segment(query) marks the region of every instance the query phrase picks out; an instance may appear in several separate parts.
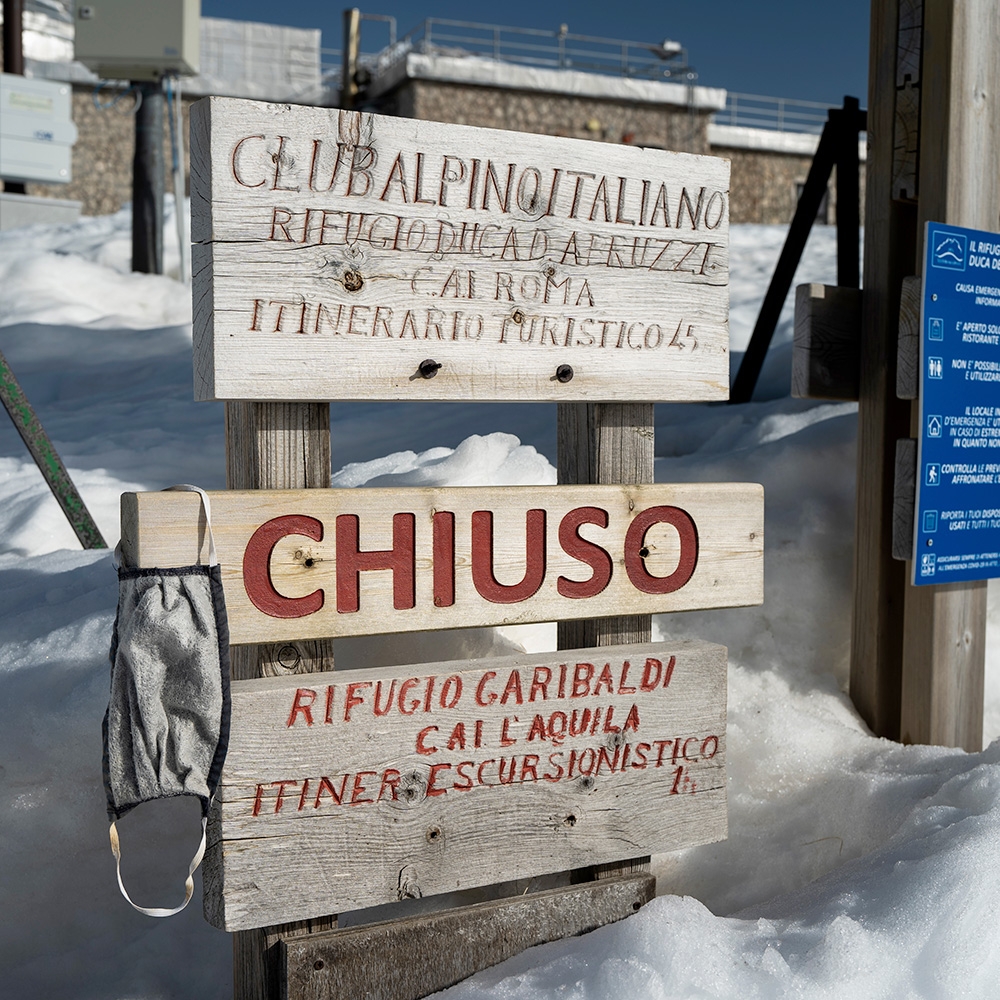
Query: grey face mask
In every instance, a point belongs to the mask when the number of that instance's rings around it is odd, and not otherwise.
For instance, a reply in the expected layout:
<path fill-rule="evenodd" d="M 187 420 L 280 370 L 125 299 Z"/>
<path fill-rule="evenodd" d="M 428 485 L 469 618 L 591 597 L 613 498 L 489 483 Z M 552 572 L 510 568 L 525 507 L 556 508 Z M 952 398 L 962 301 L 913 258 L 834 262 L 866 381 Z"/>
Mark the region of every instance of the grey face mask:
<path fill-rule="evenodd" d="M 209 499 L 202 490 L 187 485 L 170 488 L 195 491 L 202 497 L 210 546 L 209 564 L 173 569 L 133 569 L 119 564 L 119 600 L 111 647 L 111 692 L 103 727 L 104 745 L 103 768 L 109 815 L 111 847 L 116 860 L 118 884 L 124 897 L 139 911 L 158 918 L 182 911 L 193 895 L 193 875 L 203 858 L 208 808 L 218 787 L 228 744 L 230 719 L 229 638 L 221 575 L 212 537 Z M 122 882 L 120 842 L 115 822 L 136 806 L 152 800 L 184 795 L 196 796 L 202 805 L 201 842 L 188 870 L 183 903 L 173 909 L 140 907 L 132 901 Z"/>

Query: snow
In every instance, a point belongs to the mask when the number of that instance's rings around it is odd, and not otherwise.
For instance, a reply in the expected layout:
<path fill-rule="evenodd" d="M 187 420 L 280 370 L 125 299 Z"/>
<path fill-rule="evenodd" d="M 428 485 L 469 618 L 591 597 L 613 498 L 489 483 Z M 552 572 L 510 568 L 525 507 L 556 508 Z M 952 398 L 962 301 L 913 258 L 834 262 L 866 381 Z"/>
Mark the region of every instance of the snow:
<path fill-rule="evenodd" d="M 980 753 L 896 744 L 871 736 L 847 698 L 856 419 L 854 406 L 791 400 L 787 394 L 792 312 L 788 302 L 754 404 L 657 406 L 657 480 L 758 481 L 766 486 L 765 603 L 757 608 L 688 613 L 655 620 L 657 638 L 694 636 L 727 644 L 729 651 L 729 840 L 653 859 L 661 896 L 634 917 L 586 936 L 537 948 L 451 989 L 449 998 L 845 998 L 982 998 L 1000 995 L 1000 946 L 994 933 L 1000 914 L 1000 741 Z M 108 552 L 82 552 L 8 420 L 0 418 L 0 745 L 1 997 L 122 999 L 231 996 L 231 941 L 202 920 L 199 898 L 179 917 L 156 921 L 133 912 L 118 895 L 108 843 L 100 771 L 100 728 L 108 693 L 107 649 L 117 596 Z M 110 544 L 116 542 L 118 494 L 185 481 L 220 489 L 224 478 L 222 406 L 192 403 L 189 290 L 172 278 L 128 273 L 129 217 L 127 211 L 66 226 L 27 228 L 0 233 L 0 344 Z M 350 403 L 331 406 L 336 486 L 554 483 L 555 413 L 553 406 Z M 144 904 L 168 905 L 177 898 L 196 839 L 194 813 L 176 814 L 177 802 L 144 807 L 122 822 L 125 880 Z M 491 655 L 516 648 L 552 648 L 553 627 L 541 626 L 338 642 L 338 663 L 344 666 Z M 747 341 L 784 235 L 784 227 L 736 226 L 732 235 L 732 340 L 734 364 Z M 1000 736 L 1000 598 L 990 585 L 985 740 Z M 817 226 L 795 281 L 835 281 L 835 233 Z M 168 245 L 167 270 L 177 273 L 177 249 Z"/>

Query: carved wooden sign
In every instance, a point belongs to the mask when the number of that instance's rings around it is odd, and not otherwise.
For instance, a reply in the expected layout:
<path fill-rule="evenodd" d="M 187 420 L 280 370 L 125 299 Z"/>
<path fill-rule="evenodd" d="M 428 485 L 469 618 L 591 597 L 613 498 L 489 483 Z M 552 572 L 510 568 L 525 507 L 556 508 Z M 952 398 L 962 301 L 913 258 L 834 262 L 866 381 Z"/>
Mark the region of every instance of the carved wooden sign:
<path fill-rule="evenodd" d="M 568 652 L 270 678 L 232 684 L 232 738 L 210 826 L 205 866 L 205 915 L 217 927 L 236 930 L 301 919 L 414 897 L 569 869 L 724 839 L 727 831 L 725 758 L 726 648 L 692 641 L 575 650 Z"/>
<path fill-rule="evenodd" d="M 760 604 L 763 599 L 763 489 L 758 484 L 718 483 L 711 484 L 478 488 L 470 487 L 211 492 L 213 532 L 221 565 L 232 640 L 235 644 L 493 625 Z M 125 493 L 122 499 L 123 558 L 137 567 L 182 566 L 209 560 L 201 498 L 189 492 Z"/>
<path fill-rule="evenodd" d="M 719 158 L 342 111 L 212 97 L 192 107 L 192 222 L 194 281 L 195 392 L 198 399 L 679 400 L 726 399 L 729 385 L 728 320 L 729 162 Z"/>

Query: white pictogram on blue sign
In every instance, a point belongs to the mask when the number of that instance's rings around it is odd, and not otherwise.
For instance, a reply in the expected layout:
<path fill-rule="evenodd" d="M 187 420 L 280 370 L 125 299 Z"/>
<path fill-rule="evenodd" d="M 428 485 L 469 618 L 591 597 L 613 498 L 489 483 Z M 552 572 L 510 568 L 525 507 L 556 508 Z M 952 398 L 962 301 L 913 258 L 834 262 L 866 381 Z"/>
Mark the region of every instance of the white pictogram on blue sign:
<path fill-rule="evenodd" d="M 964 271 L 966 266 L 966 237 L 961 234 L 939 231 L 933 231 L 932 236 L 933 243 L 932 258 L 932 266 L 939 268 L 944 268 Z"/>
<path fill-rule="evenodd" d="M 938 518 L 939 512 L 936 510 L 925 510 L 923 517 L 923 531 L 926 533 L 933 533 L 937 531 L 938 525 Z"/>
<path fill-rule="evenodd" d="M 941 416 L 936 414 L 927 415 L 927 436 L 933 438 L 940 438 L 942 435 L 943 424 Z"/>
<path fill-rule="evenodd" d="M 928 357 L 928 378 L 933 379 L 939 379 L 943 378 L 943 359 L 939 357 Z"/>
<path fill-rule="evenodd" d="M 929 318 L 928 323 L 928 339 L 932 341 L 943 341 L 944 337 L 944 328 L 943 319 L 939 318 Z"/>
<path fill-rule="evenodd" d="M 934 554 L 925 554 L 921 554 L 921 562 L 920 566 L 921 576 L 934 576 L 936 567 L 936 558 Z"/>
<path fill-rule="evenodd" d="M 940 463 L 927 463 L 925 467 L 925 486 L 938 486 L 940 482 Z"/>

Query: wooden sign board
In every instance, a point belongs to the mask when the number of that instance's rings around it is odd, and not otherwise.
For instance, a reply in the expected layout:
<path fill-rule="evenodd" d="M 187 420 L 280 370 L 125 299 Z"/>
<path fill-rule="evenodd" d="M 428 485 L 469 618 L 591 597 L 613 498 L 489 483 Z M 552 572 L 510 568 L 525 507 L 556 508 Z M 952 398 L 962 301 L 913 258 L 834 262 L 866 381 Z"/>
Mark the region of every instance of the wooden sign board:
<path fill-rule="evenodd" d="M 212 97 L 191 108 L 195 388 L 197 399 L 316 400 L 336 399 L 634 401 L 727 399 L 728 393 L 729 161 L 720 158 L 351 112 Z"/>
<path fill-rule="evenodd" d="M 712 484 L 479 488 L 468 487 L 211 492 L 213 532 L 221 565 L 232 643 L 239 644 L 638 614 L 758 604 L 763 601 L 763 489 L 758 484 Z M 122 498 L 122 547 L 127 564 L 138 567 L 172 567 L 208 562 L 208 546 L 200 498 L 191 492 L 125 493 Z"/>
<path fill-rule="evenodd" d="M 210 824 L 205 867 L 205 914 L 216 927 L 240 930 L 722 840 L 727 834 L 725 754 L 726 648 L 692 641 L 597 648 L 481 660 L 334 672 L 233 682 L 232 738 Z"/>

